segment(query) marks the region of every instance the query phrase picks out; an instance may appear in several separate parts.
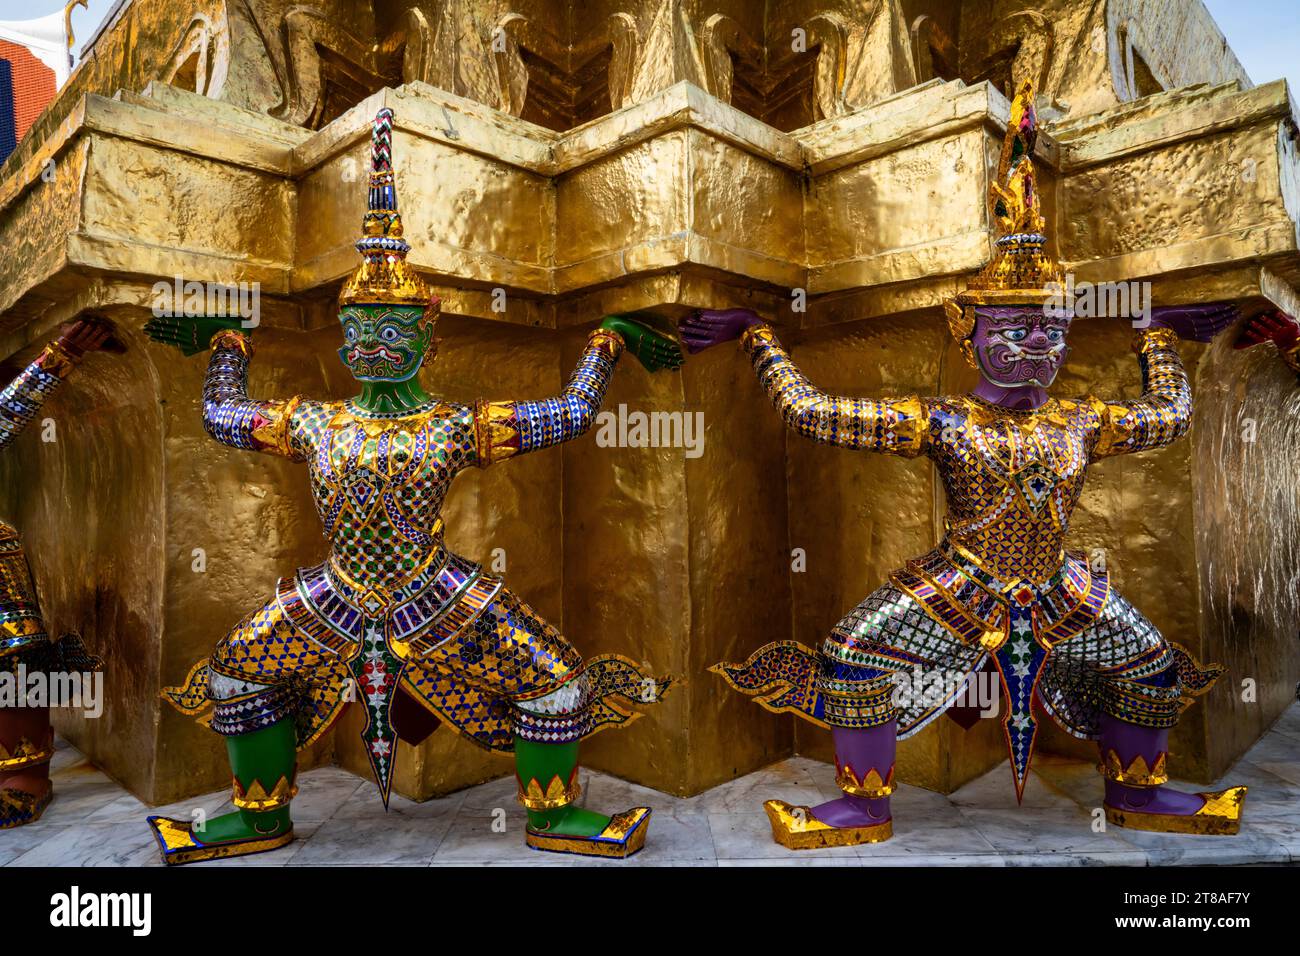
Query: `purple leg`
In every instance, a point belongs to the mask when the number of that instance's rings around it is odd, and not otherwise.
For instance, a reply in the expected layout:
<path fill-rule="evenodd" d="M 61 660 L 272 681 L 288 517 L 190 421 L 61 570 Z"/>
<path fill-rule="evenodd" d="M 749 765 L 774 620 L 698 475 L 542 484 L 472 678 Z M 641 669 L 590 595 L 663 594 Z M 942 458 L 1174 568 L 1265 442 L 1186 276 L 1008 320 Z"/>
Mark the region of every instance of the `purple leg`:
<path fill-rule="evenodd" d="M 1118 758 L 1118 768 L 1129 771 L 1140 756 L 1148 771 L 1163 766 L 1167 753 L 1168 730 L 1144 727 L 1125 722 L 1104 713 L 1101 720 L 1101 750 L 1103 767 L 1110 766 L 1112 773 L 1117 763 L 1109 758 L 1112 753 Z M 1146 783 L 1139 785 L 1140 774 L 1126 783 L 1107 776 L 1105 783 L 1105 798 L 1107 804 L 1118 809 L 1178 815 L 1193 815 L 1206 804 L 1201 795 L 1182 793 L 1163 785 L 1163 771 Z"/>
<path fill-rule="evenodd" d="M 837 782 L 845 792 L 844 796 L 812 808 L 812 816 L 833 827 L 859 827 L 879 824 L 891 818 L 888 791 L 892 789 L 892 774 L 895 757 L 897 728 L 895 720 L 884 725 L 868 729 L 831 728 L 836 752 Z M 887 795 L 876 797 L 857 795 L 852 791 L 867 792 L 882 791 Z M 874 769 L 882 786 L 876 785 L 871 773 Z"/>

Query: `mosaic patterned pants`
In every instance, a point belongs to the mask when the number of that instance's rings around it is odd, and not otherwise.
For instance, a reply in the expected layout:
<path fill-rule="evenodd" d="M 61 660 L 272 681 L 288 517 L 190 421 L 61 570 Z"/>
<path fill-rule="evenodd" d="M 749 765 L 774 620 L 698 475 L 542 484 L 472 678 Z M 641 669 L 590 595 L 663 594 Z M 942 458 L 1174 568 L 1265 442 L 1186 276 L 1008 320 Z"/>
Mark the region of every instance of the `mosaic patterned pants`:
<path fill-rule="evenodd" d="M 470 739 L 490 749 L 510 750 L 516 735 L 532 740 L 561 743 L 582 739 L 603 721 L 627 719 L 597 698 L 593 684 L 609 684 L 594 677 L 574 647 L 523 602 L 502 587 L 490 605 L 468 626 L 424 655 L 399 664 L 401 687 Z M 278 601 L 273 601 L 238 624 L 216 648 L 208 664 L 207 696 L 215 703 L 211 728 L 224 735 L 250 733 L 291 715 L 298 721 L 299 746 L 306 746 L 322 735 L 344 704 L 357 697 L 348 663 L 359 651 L 355 644 L 341 655 L 313 641 L 294 624 Z M 591 663 L 609 663 L 605 657 Z"/>
<path fill-rule="evenodd" d="M 101 669 L 102 661 L 87 652 L 78 634 L 66 634 L 57 640 L 50 640 L 42 619 L 33 578 L 17 530 L 0 520 L 0 674 L 16 681 L 21 676 L 84 673 Z M 54 734 L 49 722 L 48 707 L 0 706 L 0 775 L 21 772 L 47 763 L 54 754 Z M 0 828 L 13 824 L 16 820 L 14 807 L 0 805 Z"/>
<path fill-rule="evenodd" d="M 825 706 L 825 722 L 834 726 L 873 727 L 897 718 L 900 738 L 914 734 L 954 703 L 987 656 L 983 648 L 960 642 L 925 612 L 910 596 L 890 583 L 877 590 L 841 620 L 823 644 L 818 689 Z M 1187 697 L 1205 687 L 1217 675 L 1201 670 L 1183 649 L 1166 641 L 1145 617 L 1112 588 L 1094 625 L 1053 647 L 1037 689 L 1038 701 L 1068 733 L 1080 738 L 1097 738 L 1102 712 L 1141 726 L 1170 727 L 1175 723 Z"/>

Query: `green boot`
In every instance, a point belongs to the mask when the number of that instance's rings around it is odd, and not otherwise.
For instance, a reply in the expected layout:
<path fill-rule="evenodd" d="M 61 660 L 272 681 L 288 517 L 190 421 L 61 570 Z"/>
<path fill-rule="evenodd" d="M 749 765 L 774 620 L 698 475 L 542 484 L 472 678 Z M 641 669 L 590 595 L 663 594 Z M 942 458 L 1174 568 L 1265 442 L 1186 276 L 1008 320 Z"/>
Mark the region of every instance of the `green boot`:
<path fill-rule="evenodd" d="M 528 741 L 515 737 L 516 772 L 519 783 L 519 800 L 527 810 L 528 824 L 526 834 L 527 845 L 538 850 L 604 857 L 625 858 L 639 851 L 644 845 L 650 814 L 650 808 L 637 807 L 610 817 L 575 806 L 580 790 L 577 778 L 578 743 L 547 744 Z"/>
<path fill-rule="evenodd" d="M 292 841 L 294 835 L 289 810 L 289 802 L 296 794 L 296 736 L 293 720 L 284 719 L 261 730 L 226 738 L 233 779 L 235 811 L 206 821 L 200 826 L 190 821 L 154 816 L 147 818 L 158 841 L 164 862 L 170 865 L 252 854 L 280 848 Z"/>

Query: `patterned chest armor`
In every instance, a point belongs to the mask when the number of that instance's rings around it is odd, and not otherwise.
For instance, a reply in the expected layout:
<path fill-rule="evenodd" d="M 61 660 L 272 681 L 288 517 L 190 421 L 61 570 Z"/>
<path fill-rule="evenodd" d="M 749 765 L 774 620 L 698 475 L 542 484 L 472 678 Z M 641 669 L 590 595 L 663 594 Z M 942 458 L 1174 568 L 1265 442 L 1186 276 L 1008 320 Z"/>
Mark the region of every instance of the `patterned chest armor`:
<path fill-rule="evenodd" d="M 322 406 L 303 415 L 314 449 L 310 464 L 312 492 L 331 548 L 330 565 L 345 580 L 360 581 L 380 593 L 396 590 L 443 556 L 439 513 L 453 476 L 473 460 L 474 437 L 472 411 L 466 407 L 440 404 L 425 412 L 389 420 L 361 416 L 344 407 Z"/>
<path fill-rule="evenodd" d="M 949 501 L 946 529 L 948 539 L 980 558 L 983 565 L 1003 579 L 1024 578 L 1042 582 L 1061 567 L 1062 548 L 1070 517 L 1083 486 L 1087 460 L 1088 430 L 1075 405 L 1054 402 L 1034 413 L 1017 413 L 993 407 L 970 396 L 940 401 L 934 411 L 930 456 L 936 462 Z"/>

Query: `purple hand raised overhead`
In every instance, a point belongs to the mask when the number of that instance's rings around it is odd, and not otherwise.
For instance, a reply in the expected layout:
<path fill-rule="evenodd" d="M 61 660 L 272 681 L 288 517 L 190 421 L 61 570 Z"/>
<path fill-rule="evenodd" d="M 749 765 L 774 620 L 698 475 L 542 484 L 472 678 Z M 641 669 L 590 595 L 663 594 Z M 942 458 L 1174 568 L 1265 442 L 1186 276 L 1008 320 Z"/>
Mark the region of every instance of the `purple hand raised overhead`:
<path fill-rule="evenodd" d="M 1169 328 L 1183 340 L 1207 343 L 1239 318 L 1239 313 L 1235 304 L 1231 302 L 1210 303 L 1174 306 L 1161 306 L 1151 309 L 1151 322 L 1147 328 Z"/>
<path fill-rule="evenodd" d="M 693 354 L 722 343 L 738 339 L 751 327 L 765 321 L 750 309 L 732 309 L 712 310 L 706 309 L 696 310 L 679 322 L 679 330 L 687 351 Z"/>

